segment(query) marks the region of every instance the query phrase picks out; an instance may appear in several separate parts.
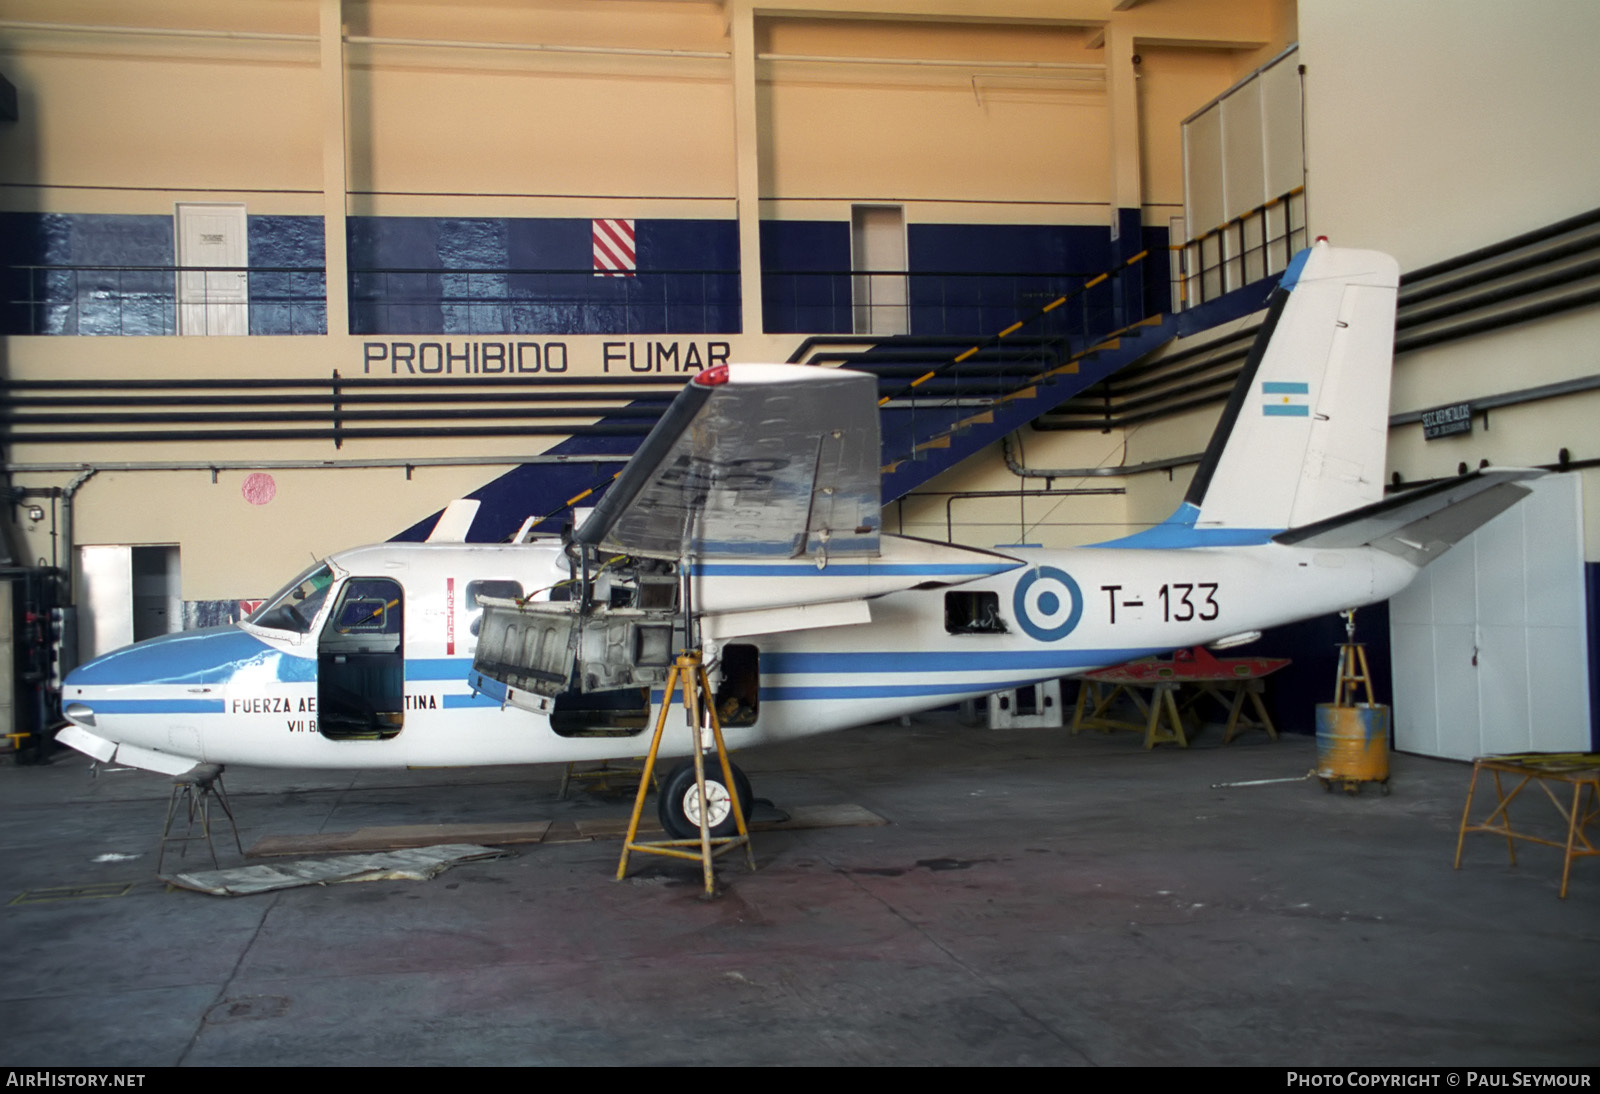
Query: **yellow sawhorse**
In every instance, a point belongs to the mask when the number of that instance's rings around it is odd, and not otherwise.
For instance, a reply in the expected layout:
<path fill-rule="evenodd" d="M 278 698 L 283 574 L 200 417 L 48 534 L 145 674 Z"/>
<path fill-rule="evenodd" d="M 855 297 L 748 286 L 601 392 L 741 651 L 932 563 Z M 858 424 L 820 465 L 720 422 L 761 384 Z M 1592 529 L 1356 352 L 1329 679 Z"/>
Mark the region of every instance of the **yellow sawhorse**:
<path fill-rule="evenodd" d="M 1512 865 L 1516 865 L 1515 840 L 1522 840 L 1563 849 L 1563 866 L 1560 898 L 1566 898 L 1573 859 L 1600 854 L 1584 829 L 1600 815 L 1600 755 L 1588 753 L 1562 754 L 1540 754 L 1536 753 L 1477 758 L 1458 835 L 1454 868 L 1460 868 L 1465 835 L 1473 831 L 1499 835 L 1505 838 Z M 1535 781 L 1567 824 L 1564 843 L 1512 829 L 1508 808 L 1531 782 Z M 1497 806 L 1481 822 L 1471 823 L 1471 810 L 1479 775 L 1486 771 L 1492 775 L 1497 795 Z M 1572 786 L 1570 803 L 1564 803 L 1551 784 L 1564 784 Z M 1516 785 L 1507 793 L 1500 776 L 1517 776 Z"/>
<path fill-rule="evenodd" d="M 1071 730 L 1074 735 L 1082 729 L 1118 730 L 1144 733 L 1144 748 L 1150 749 L 1159 743 L 1175 743 L 1184 748 L 1189 746 L 1176 699 L 1179 683 L 1175 681 L 1153 681 L 1146 683 L 1110 683 L 1086 679 L 1081 680 Z M 1145 717 L 1143 722 L 1113 717 L 1108 713 L 1117 698 L 1124 693 L 1130 697 Z M 1147 689 L 1152 693 L 1148 701 L 1141 692 Z"/>
<path fill-rule="evenodd" d="M 1239 735 L 1249 730 L 1258 729 L 1265 731 L 1272 740 L 1278 740 L 1278 734 L 1262 699 L 1265 688 L 1264 680 L 1257 677 L 1233 680 L 1193 680 L 1187 682 L 1197 691 L 1184 708 L 1196 704 L 1201 698 L 1209 696 L 1228 712 L 1224 730 L 1224 744 L 1229 744 Z M 1253 707 L 1256 717 L 1249 716 L 1244 709 L 1247 699 Z"/>

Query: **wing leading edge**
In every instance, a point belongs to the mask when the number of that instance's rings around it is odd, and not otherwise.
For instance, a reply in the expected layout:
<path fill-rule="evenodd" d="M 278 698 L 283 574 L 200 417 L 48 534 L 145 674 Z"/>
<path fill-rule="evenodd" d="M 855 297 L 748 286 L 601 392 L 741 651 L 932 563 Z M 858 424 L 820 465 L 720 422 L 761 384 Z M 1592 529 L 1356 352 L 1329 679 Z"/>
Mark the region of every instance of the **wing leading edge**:
<path fill-rule="evenodd" d="M 873 557 L 878 554 L 881 522 L 880 447 L 875 378 L 869 374 L 815 366 L 734 364 L 704 371 L 685 386 L 575 536 L 576 542 L 637 556 L 673 559 L 735 557 Z"/>

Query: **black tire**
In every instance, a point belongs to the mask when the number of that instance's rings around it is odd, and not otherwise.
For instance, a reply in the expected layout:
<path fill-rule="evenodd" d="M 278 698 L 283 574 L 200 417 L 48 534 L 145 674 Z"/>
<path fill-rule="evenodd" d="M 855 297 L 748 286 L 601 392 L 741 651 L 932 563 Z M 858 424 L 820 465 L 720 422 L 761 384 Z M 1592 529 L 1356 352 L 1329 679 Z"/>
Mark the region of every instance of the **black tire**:
<path fill-rule="evenodd" d="M 658 798 L 658 817 L 663 829 L 673 839 L 698 839 L 700 834 L 694 765 L 692 758 L 680 763 L 662 783 Z M 718 821 L 709 828 L 713 838 L 736 835 L 738 828 L 715 756 L 705 759 L 705 776 L 707 796 L 710 801 L 710 818 Z M 747 823 L 754 807 L 748 779 L 737 765 L 730 764 L 738 797 Z"/>

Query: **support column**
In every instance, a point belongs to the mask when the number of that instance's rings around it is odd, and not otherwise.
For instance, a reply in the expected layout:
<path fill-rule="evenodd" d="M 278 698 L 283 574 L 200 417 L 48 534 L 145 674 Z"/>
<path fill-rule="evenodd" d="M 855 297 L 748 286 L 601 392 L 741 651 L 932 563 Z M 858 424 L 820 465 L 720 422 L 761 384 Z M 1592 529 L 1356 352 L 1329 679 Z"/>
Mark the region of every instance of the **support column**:
<path fill-rule="evenodd" d="M 736 196 L 739 242 L 743 334 L 764 334 L 760 239 L 760 175 L 754 11 L 750 0 L 731 0 L 728 7 L 732 45 L 736 159 Z"/>
<path fill-rule="evenodd" d="M 1142 154 L 1140 131 L 1138 68 L 1132 61 L 1137 49 L 1132 34 L 1112 23 L 1105 28 L 1105 54 L 1107 81 L 1110 179 L 1110 222 L 1113 238 L 1110 254 L 1114 267 L 1119 267 L 1143 250 L 1142 213 Z M 1122 310 L 1121 323 L 1132 322 L 1143 315 L 1144 270 L 1138 269 L 1118 278 L 1117 298 Z M 1164 264 L 1165 256 L 1148 256 L 1145 261 L 1159 260 Z"/>
<path fill-rule="evenodd" d="M 349 287 L 346 226 L 347 190 L 344 39 L 342 16 L 342 0 L 319 0 L 319 23 L 320 89 L 322 106 L 323 154 L 323 172 L 327 329 L 329 335 L 341 336 L 349 334 Z"/>

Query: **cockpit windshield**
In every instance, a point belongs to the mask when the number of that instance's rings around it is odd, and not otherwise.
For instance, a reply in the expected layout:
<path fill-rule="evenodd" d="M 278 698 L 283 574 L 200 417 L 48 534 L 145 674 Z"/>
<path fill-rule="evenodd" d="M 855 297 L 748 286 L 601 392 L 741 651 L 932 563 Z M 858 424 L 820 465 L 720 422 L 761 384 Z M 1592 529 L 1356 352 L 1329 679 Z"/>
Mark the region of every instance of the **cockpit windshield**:
<path fill-rule="evenodd" d="M 334 581 L 333 573 L 326 564 L 317 564 L 301 574 L 250 616 L 247 621 L 253 626 L 304 633 L 308 633 Z"/>

